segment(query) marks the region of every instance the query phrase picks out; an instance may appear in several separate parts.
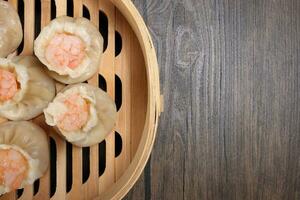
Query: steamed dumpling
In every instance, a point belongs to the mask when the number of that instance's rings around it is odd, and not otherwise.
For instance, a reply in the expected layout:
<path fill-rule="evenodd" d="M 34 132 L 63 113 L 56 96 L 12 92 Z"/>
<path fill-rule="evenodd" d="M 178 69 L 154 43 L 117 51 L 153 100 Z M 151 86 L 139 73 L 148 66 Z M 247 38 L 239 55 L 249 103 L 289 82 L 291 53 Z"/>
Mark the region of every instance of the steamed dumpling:
<path fill-rule="evenodd" d="M 21 42 L 23 37 L 23 33 L 21 23 L 18 14 L 15 10 L 8 2 L 1 0 L 0 1 L 0 57 L 5 57 L 17 49 Z"/>
<path fill-rule="evenodd" d="M 74 18 L 63 16 L 55 19 L 47 26 L 43 29 L 34 44 L 34 50 L 36 55 L 43 64 L 46 65 L 49 70 L 49 75 L 58 81 L 67 84 L 79 83 L 87 80 L 93 76 L 98 71 L 103 51 L 103 38 L 97 28 L 88 20 L 84 18 Z"/>
<path fill-rule="evenodd" d="M 35 180 L 41 177 L 46 171 L 49 165 L 49 149 L 47 137 L 44 131 L 39 127 L 33 123 L 24 121 L 18 122 L 6 122 L 0 125 L 0 195 L 17 189 L 22 188 L 27 185 L 33 184 Z"/>
<path fill-rule="evenodd" d="M 79 84 L 75 85 L 71 85 L 67 87 L 61 92 L 55 98 L 44 111 L 47 125 L 55 126 L 56 130 L 68 141 L 80 147 L 90 146 L 101 142 L 113 128 L 115 126 L 116 118 L 116 106 L 112 99 L 103 90 L 87 84 Z"/>
<path fill-rule="evenodd" d="M 53 80 L 44 72 L 43 66 L 38 60 L 38 59 L 32 56 L 19 56 L 12 59 L 0 59 L 0 116 L 12 120 L 28 120 L 33 118 L 41 114 L 43 110 L 54 97 L 55 95 L 55 84 Z"/>

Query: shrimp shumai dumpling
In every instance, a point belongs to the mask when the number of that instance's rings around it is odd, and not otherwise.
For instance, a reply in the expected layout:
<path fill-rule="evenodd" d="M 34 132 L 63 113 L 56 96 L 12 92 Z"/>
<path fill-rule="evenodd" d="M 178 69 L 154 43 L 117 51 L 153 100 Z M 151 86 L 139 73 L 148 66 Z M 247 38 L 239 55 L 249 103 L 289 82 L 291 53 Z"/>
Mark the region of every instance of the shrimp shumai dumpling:
<path fill-rule="evenodd" d="M 49 165 L 49 149 L 47 137 L 45 132 L 38 126 L 31 122 L 23 121 L 18 122 L 6 122 L 0 125 L 0 195 L 17 189 L 22 188 L 27 185 L 33 184 L 35 180 L 41 177 L 46 171 Z"/>
<path fill-rule="evenodd" d="M 20 44 L 22 40 L 23 36 L 22 26 L 18 14 L 15 10 L 8 2 L 1 0 L 0 1 L 0 57 L 5 57 L 17 49 Z"/>
<path fill-rule="evenodd" d="M 58 133 L 59 133 L 68 141 L 78 146 L 82 147 L 91 146 L 100 142 L 105 139 L 106 135 L 112 130 L 115 125 L 116 117 L 116 106 L 112 99 L 103 90 L 87 84 L 78 84 L 76 85 L 71 85 L 67 87 L 61 92 L 55 98 L 44 111 L 46 122 L 49 126 L 54 126 Z"/>
<path fill-rule="evenodd" d="M 88 20 L 84 18 L 74 18 L 66 16 L 62 16 L 57 18 L 50 22 L 50 24 L 43 29 L 35 42 L 34 47 L 35 54 L 44 65 L 46 65 L 49 70 L 49 75 L 58 81 L 67 84 L 79 83 L 87 80 L 93 76 L 98 70 L 103 51 L 103 37 L 95 26 Z"/>
<path fill-rule="evenodd" d="M 54 97 L 55 95 L 55 84 L 53 80 L 44 72 L 43 66 L 38 59 L 32 56 L 18 56 L 11 59 L 6 59 L 0 58 L 0 116 L 6 118 L 10 120 L 28 120 L 33 118 L 43 113 L 43 110 Z"/>

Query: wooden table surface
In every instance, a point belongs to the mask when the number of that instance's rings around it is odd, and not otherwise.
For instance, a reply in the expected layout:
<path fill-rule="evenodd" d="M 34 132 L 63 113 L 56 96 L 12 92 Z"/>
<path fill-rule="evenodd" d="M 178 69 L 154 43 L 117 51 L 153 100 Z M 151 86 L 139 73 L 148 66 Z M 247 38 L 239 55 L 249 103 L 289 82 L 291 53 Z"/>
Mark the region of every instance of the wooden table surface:
<path fill-rule="evenodd" d="M 156 141 L 151 158 L 139 180 L 125 199 L 141 200 L 139 199 L 167 200 L 184 199 L 188 200 L 201 199 L 235 199 L 239 200 L 250 199 L 274 200 L 279 199 L 300 199 L 300 57 L 300 0 L 133 0 L 144 18 L 151 32 L 156 48 L 160 67 L 161 87 L 165 100 L 165 111 L 161 118 Z"/>

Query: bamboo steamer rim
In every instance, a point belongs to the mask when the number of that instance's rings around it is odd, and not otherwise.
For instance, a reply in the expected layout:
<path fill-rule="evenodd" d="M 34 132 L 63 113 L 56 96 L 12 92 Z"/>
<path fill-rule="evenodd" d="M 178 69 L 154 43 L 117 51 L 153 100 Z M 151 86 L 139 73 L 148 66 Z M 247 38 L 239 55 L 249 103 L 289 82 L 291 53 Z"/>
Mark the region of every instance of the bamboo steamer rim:
<path fill-rule="evenodd" d="M 110 0 L 115 6 L 124 16 L 130 25 L 137 37 L 142 49 L 145 61 L 145 65 L 147 73 L 148 83 L 148 103 L 147 107 L 146 120 L 140 143 L 136 153 L 132 161 L 124 174 L 109 190 L 103 193 L 95 199 L 122 199 L 126 195 L 136 182 L 142 173 L 149 158 L 154 144 L 158 123 L 158 119 L 163 109 L 162 97 L 160 94 L 159 73 L 156 52 L 148 29 L 141 16 L 131 0 Z"/>

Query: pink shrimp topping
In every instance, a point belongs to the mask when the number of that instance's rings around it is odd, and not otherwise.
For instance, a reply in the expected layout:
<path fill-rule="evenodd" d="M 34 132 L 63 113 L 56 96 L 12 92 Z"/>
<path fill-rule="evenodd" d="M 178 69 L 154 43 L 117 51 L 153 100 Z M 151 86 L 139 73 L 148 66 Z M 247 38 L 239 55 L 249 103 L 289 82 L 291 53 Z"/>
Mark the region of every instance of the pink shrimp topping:
<path fill-rule="evenodd" d="M 11 149 L 3 149 L 1 150 L 0 151 L 0 184 L 9 187 L 11 190 L 18 189 L 27 175 L 28 167 L 28 163 L 26 158 L 19 152 L 15 150 Z"/>
<path fill-rule="evenodd" d="M 2 69 L 0 69 L 0 100 L 2 101 L 6 101 L 12 99 L 17 92 L 18 88 L 18 86 L 15 74 L 9 71 Z"/>
<path fill-rule="evenodd" d="M 60 33 L 55 35 L 50 42 L 47 48 L 46 49 L 45 55 L 47 60 L 52 66 L 57 67 L 67 67 L 73 69 L 77 68 L 80 63 L 81 63 L 85 56 L 85 51 L 84 53 L 85 46 L 82 40 L 78 37 L 77 36 L 63 33 Z"/>
<path fill-rule="evenodd" d="M 59 117 L 58 121 L 58 127 L 63 130 L 68 131 L 75 131 L 81 129 L 86 123 L 88 119 L 88 105 L 86 101 L 80 96 L 78 94 L 74 94 L 64 101 L 65 106 L 67 107 L 68 111 L 63 114 L 63 115 Z"/>

